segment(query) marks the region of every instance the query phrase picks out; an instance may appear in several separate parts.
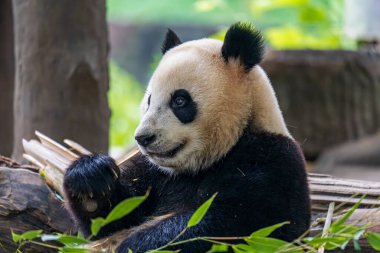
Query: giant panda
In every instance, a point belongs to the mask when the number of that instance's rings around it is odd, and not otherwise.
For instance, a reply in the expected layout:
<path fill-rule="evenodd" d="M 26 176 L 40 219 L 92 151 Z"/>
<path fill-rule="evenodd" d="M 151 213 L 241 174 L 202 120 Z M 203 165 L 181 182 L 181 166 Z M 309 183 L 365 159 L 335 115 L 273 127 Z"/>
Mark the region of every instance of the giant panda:
<path fill-rule="evenodd" d="M 309 195 L 303 154 L 287 128 L 269 79 L 259 64 L 263 55 L 263 42 L 261 34 L 248 23 L 236 23 L 229 28 L 223 41 L 207 38 L 182 43 L 174 31 L 168 30 L 162 48 L 163 57 L 151 78 L 141 105 L 142 119 L 134 135 L 141 152 L 118 167 L 113 159 L 106 155 L 98 154 L 83 156 L 68 168 L 64 178 L 64 189 L 68 208 L 84 233 L 90 234 L 91 219 L 106 216 L 114 206 L 126 198 L 144 195 L 150 188 L 150 194 L 146 201 L 129 215 L 103 228 L 97 238 L 114 238 L 107 241 L 119 252 L 144 252 L 163 246 L 176 237 L 186 226 L 189 219 L 197 208 L 214 194 L 218 193 L 208 212 L 199 224 L 187 230 L 177 240 L 182 240 L 203 236 L 225 237 L 246 236 L 258 229 L 285 221 L 290 221 L 271 236 L 288 241 L 294 240 L 308 229 L 310 217 Z M 170 248 L 184 252 L 205 252 L 211 247 L 210 243 L 203 241 L 195 241 Z"/>

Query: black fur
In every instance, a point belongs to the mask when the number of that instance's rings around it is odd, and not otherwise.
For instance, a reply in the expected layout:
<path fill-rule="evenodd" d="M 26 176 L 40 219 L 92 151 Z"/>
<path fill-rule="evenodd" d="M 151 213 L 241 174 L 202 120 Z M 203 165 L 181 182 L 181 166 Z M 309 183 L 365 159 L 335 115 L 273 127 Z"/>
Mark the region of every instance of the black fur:
<path fill-rule="evenodd" d="M 194 120 L 197 113 L 197 105 L 192 99 L 190 94 L 186 90 L 182 89 L 178 90 L 176 90 L 172 95 L 171 100 L 169 105 L 173 112 L 176 117 L 184 124 L 192 122 Z M 178 98 L 181 97 L 185 102 L 183 106 L 177 106 L 175 102 L 177 98 Z"/>
<path fill-rule="evenodd" d="M 164 41 L 161 47 L 161 51 L 163 55 L 164 54 L 169 50 L 174 47 L 179 45 L 182 43 L 178 36 L 175 33 L 175 32 L 170 29 L 168 29 L 168 30 L 165 37 Z"/>
<path fill-rule="evenodd" d="M 247 23 L 240 23 L 240 22 L 231 26 L 227 32 L 224 41 L 221 52 L 223 57 L 226 62 L 228 62 L 229 58 L 238 58 L 244 67 L 247 72 L 254 66 L 260 63 L 262 59 L 264 50 L 264 46 L 263 39 L 261 35 L 251 24 Z"/>
<path fill-rule="evenodd" d="M 297 144 L 287 137 L 266 133 L 251 133 L 247 132 L 223 159 L 206 169 L 195 175 L 179 174 L 175 176 L 169 176 L 150 164 L 141 156 L 137 156 L 126 162 L 121 170 L 120 178 L 114 182 L 111 192 L 107 194 L 110 205 L 99 205 L 104 208 L 90 214 L 84 211 L 77 195 L 89 189 L 81 186 L 86 182 L 90 185 L 102 185 L 103 181 L 92 175 L 107 174 L 106 166 L 115 166 L 106 160 L 99 160 L 95 157 L 85 157 L 74 163 L 66 173 L 64 187 L 68 197 L 68 203 L 75 217 L 85 232 L 89 231 L 91 217 L 104 216 L 119 202 L 128 197 L 144 194 L 150 186 L 151 194 L 143 205 L 121 221 L 116 222 L 103 229 L 101 236 L 106 236 L 113 232 L 144 223 L 150 217 L 173 213 L 174 215 L 159 222 L 155 226 L 143 228 L 132 233 L 122 242 L 116 252 L 121 253 L 128 252 L 129 247 L 134 252 L 142 252 L 162 246 L 174 238 L 186 225 L 193 212 L 206 200 L 218 191 L 217 197 L 203 220 L 196 226 L 191 228 L 178 239 L 181 240 L 201 236 L 246 236 L 257 229 L 285 221 L 291 222 L 272 235 L 291 242 L 309 228 L 310 212 L 308 188 L 303 157 Z M 181 252 L 206 252 L 210 247 L 210 243 L 198 241 L 181 245 L 173 249 L 182 249 Z M 99 202 L 104 202 L 104 198 L 97 195 L 93 198 Z"/>

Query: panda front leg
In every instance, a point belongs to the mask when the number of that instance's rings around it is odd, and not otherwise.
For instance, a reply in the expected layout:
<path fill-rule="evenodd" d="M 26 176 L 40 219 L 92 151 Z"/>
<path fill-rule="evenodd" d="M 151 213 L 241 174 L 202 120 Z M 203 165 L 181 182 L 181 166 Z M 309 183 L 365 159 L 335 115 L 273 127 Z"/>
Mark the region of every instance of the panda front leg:
<path fill-rule="evenodd" d="M 120 170 L 111 157 L 99 154 L 83 156 L 74 162 L 67 170 L 64 177 L 64 191 L 66 204 L 72 215 L 85 235 L 90 235 L 91 219 L 99 217 L 106 217 L 113 207 L 123 200 L 131 196 L 125 188 L 119 182 Z M 122 228 L 133 225 L 137 221 L 136 217 L 130 217 L 130 222 L 125 220 L 114 223 L 102 229 L 96 238 L 103 237 Z"/>
<path fill-rule="evenodd" d="M 131 249 L 133 253 L 142 253 L 151 251 L 167 245 L 170 242 L 181 242 L 203 236 L 211 236 L 215 235 L 216 231 L 226 231 L 228 228 L 223 220 L 224 216 L 222 212 L 217 211 L 217 208 L 210 208 L 210 209 L 200 223 L 193 227 L 187 228 L 187 224 L 195 209 L 187 212 L 167 215 L 164 219 L 158 217 L 132 229 L 133 232 L 128 234 L 128 235 L 118 246 L 115 253 L 128 253 Z M 162 248 L 162 250 L 180 250 L 181 253 L 205 252 L 211 248 L 211 243 L 201 240 L 192 240 L 185 243 L 182 243 Z M 218 216 L 218 220 L 214 218 Z"/>

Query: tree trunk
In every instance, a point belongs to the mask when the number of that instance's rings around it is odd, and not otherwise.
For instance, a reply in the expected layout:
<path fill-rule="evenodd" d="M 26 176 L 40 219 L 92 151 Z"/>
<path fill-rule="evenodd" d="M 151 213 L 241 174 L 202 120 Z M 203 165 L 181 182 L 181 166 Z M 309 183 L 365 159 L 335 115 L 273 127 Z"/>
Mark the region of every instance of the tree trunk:
<path fill-rule="evenodd" d="M 13 100 L 14 78 L 14 59 L 13 36 L 13 27 L 12 4 L 12 0 L 2 0 L 0 3 L 0 71 L 0 115 L 2 123 L 0 126 L 0 155 L 10 156 L 12 152 L 13 122 Z"/>
<path fill-rule="evenodd" d="M 14 112 L 15 117 L 13 158 L 20 159 L 22 154 L 21 139 L 26 138 L 31 138 L 35 130 L 40 130 L 57 139 L 69 138 L 77 140 L 96 152 L 108 152 L 109 110 L 107 100 L 108 81 L 107 66 L 107 58 L 108 50 L 104 0 L 87 0 L 75 1 L 63 0 L 59 1 L 43 0 L 13 0 L 15 23 L 16 84 L 15 89 Z"/>
<path fill-rule="evenodd" d="M 301 143 L 307 159 L 313 160 L 327 147 L 373 134 L 380 128 L 380 53 L 340 51 L 322 51 L 301 50 L 297 51 L 272 51 L 267 54 L 262 65 L 269 75 L 279 99 L 280 105 L 289 128 L 296 139 Z"/>

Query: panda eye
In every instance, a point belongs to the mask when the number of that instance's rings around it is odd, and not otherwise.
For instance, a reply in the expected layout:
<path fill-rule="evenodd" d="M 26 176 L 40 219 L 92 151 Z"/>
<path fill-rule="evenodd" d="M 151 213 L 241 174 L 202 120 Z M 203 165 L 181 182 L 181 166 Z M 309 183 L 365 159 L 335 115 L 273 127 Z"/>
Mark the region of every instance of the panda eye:
<path fill-rule="evenodd" d="M 182 107 L 186 105 L 186 99 L 184 97 L 180 96 L 176 97 L 175 96 L 173 103 L 173 107 L 180 108 L 178 107 Z"/>
<path fill-rule="evenodd" d="M 171 98 L 169 104 L 170 107 L 175 116 L 184 124 L 190 123 L 194 120 L 197 113 L 197 105 L 195 101 L 194 102 L 190 94 L 187 90 L 183 89 L 180 89 L 175 91 L 174 92 L 171 96 Z"/>

